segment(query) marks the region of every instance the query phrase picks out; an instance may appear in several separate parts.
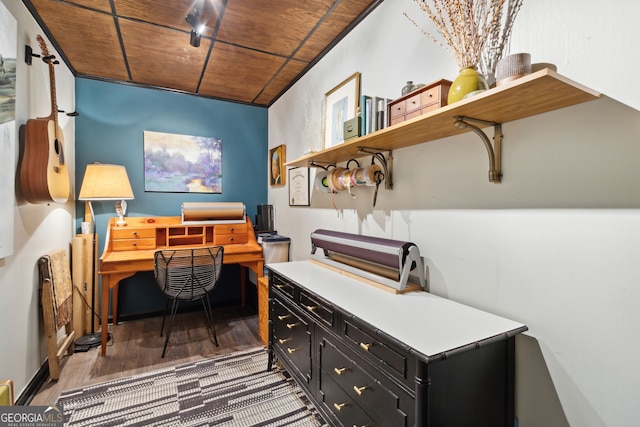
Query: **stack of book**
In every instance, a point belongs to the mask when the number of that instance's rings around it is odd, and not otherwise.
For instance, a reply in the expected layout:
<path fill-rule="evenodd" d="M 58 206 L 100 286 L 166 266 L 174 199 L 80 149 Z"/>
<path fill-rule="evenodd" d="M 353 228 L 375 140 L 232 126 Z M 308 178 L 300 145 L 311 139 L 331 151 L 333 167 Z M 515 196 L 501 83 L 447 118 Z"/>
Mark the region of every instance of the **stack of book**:
<path fill-rule="evenodd" d="M 389 122 L 388 113 L 388 103 L 393 100 L 375 96 L 362 95 L 360 101 L 360 127 L 360 137 L 387 127 Z"/>

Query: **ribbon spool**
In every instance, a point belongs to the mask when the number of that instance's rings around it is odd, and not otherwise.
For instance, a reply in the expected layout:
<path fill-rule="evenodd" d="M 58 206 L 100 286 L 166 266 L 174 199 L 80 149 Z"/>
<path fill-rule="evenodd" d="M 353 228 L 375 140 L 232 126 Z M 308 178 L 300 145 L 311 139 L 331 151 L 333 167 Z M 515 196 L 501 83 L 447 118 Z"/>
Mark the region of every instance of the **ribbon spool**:
<path fill-rule="evenodd" d="M 331 193 L 331 189 L 329 187 L 328 171 L 324 170 L 322 170 L 316 174 L 315 181 L 315 188 L 320 191 L 326 193 Z"/>
<path fill-rule="evenodd" d="M 376 164 L 372 164 L 364 169 L 364 179 L 366 183 L 365 185 L 374 186 L 378 185 L 378 177 L 382 172 L 382 168 Z"/>
<path fill-rule="evenodd" d="M 340 174 L 345 170 L 345 168 L 339 167 L 335 167 L 329 172 L 328 177 L 328 185 L 331 192 L 335 192 L 342 191 L 345 189 L 340 178 Z"/>
<path fill-rule="evenodd" d="M 367 185 L 365 168 L 359 167 L 355 169 L 354 169 L 351 174 L 351 185 L 354 186 L 358 186 Z"/>

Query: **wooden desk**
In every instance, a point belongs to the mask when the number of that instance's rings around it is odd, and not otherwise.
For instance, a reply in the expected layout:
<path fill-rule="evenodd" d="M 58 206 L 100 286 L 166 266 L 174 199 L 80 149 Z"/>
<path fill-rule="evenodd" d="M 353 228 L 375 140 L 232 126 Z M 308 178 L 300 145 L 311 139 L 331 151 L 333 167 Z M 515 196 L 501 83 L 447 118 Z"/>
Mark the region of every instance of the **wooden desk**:
<path fill-rule="evenodd" d="M 105 248 L 100 259 L 99 273 L 102 278 L 101 325 L 101 346 L 102 356 L 106 355 L 106 347 L 108 335 L 109 297 L 112 293 L 113 325 L 117 324 L 118 290 L 120 281 L 138 272 L 154 270 L 154 253 L 158 250 L 188 248 L 220 245 L 224 247 L 223 264 L 238 264 L 254 271 L 258 278 L 263 276 L 264 261 L 262 247 L 257 243 L 250 219 L 247 217 L 246 222 L 239 224 L 182 224 L 181 217 L 127 217 L 127 226 L 120 227 L 116 225 L 117 218 L 111 218 L 107 228 Z M 246 298 L 246 269 L 241 267 L 241 297 L 244 306 Z"/>

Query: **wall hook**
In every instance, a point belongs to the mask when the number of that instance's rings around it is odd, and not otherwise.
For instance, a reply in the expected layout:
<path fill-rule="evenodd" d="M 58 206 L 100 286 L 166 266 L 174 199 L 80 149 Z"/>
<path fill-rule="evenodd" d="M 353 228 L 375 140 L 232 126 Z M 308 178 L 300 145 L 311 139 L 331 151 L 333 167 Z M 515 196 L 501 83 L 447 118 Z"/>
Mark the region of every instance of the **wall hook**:
<path fill-rule="evenodd" d="M 312 160 L 312 161 L 309 162 L 309 166 L 312 167 L 318 167 L 328 171 L 330 167 L 334 167 L 336 166 L 335 163 L 325 162 L 320 162 Z M 326 165 L 325 167 L 323 164 L 323 163 Z"/>
<path fill-rule="evenodd" d="M 79 113 L 75 111 L 73 112 L 67 113 L 63 110 L 58 109 L 59 114 L 60 113 L 63 113 L 71 117 L 75 117 L 79 116 Z"/>
<path fill-rule="evenodd" d="M 501 148 L 503 135 L 500 123 L 493 122 L 476 119 L 464 116 L 455 116 L 454 126 L 460 129 L 469 129 L 478 135 L 484 144 L 488 154 L 489 160 L 489 181 L 495 183 L 500 183 L 502 175 L 501 170 Z M 486 134 L 478 127 L 467 122 L 467 121 L 471 121 L 485 125 L 494 127 L 493 146 Z"/>
<path fill-rule="evenodd" d="M 29 45 L 25 45 L 25 63 L 28 65 L 32 65 L 32 58 L 35 57 L 39 58 L 42 56 L 41 55 L 33 53 L 32 49 Z"/>

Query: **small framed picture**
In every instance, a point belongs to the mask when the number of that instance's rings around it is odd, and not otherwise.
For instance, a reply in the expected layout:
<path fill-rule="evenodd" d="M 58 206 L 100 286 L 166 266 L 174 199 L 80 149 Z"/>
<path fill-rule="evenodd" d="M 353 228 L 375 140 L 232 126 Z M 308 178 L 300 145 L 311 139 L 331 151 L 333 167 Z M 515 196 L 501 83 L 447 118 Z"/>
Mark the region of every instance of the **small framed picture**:
<path fill-rule="evenodd" d="M 344 142 L 344 122 L 355 117 L 356 117 L 360 93 L 360 73 L 356 72 L 338 85 L 325 94 L 323 125 L 323 148 L 326 149 Z"/>
<path fill-rule="evenodd" d="M 284 168 L 286 152 L 286 148 L 284 144 L 276 147 L 270 150 L 270 186 L 283 186 L 286 182 Z"/>
<path fill-rule="evenodd" d="M 305 167 L 299 167 L 297 168 L 293 168 L 288 170 L 289 178 L 289 206 L 310 206 L 309 172 L 309 168 Z"/>

